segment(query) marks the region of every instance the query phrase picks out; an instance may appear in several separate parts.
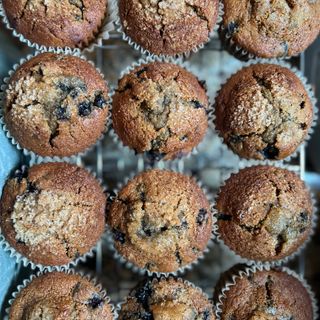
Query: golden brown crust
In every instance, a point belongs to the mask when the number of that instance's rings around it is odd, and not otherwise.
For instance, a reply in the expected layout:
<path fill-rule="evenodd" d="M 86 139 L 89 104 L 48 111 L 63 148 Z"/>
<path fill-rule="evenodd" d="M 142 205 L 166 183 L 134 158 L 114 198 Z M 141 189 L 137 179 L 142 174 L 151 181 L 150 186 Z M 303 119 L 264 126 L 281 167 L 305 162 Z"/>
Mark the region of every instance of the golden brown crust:
<path fill-rule="evenodd" d="M 208 125 L 206 111 L 208 107 L 208 100 L 205 90 L 195 76 L 179 66 L 169 63 L 161 63 L 157 62 L 138 67 L 120 80 L 117 91 L 113 98 L 113 127 L 123 143 L 133 149 L 138 153 L 146 152 L 149 157 L 159 159 L 171 159 L 189 153 L 194 147 L 198 145 L 205 135 Z"/>
<path fill-rule="evenodd" d="M 8 180 L 3 191 L 0 208 L 0 223 L 3 235 L 13 248 L 36 264 L 51 265 L 61 265 L 69 263 L 80 255 L 85 254 L 94 246 L 104 231 L 105 219 L 105 209 L 106 199 L 103 191 L 98 181 L 85 170 L 79 167 L 65 163 L 48 163 L 33 166 L 27 171 L 18 171 L 13 179 Z"/>
<path fill-rule="evenodd" d="M 262 1 L 257 1 L 247 0 L 243 1 L 233 0 L 224 0 L 224 12 L 223 25 L 227 35 L 232 38 L 234 42 L 247 51 L 259 57 L 269 58 L 296 55 L 302 52 L 315 40 L 319 33 L 320 27 L 320 0 L 290 0 Z"/>
<path fill-rule="evenodd" d="M 17 32 L 22 34 L 25 38 L 40 45 L 59 47 L 84 48 L 88 46 L 94 39 L 101 27 L 107 13 L 107 0 L 59 0 L 61 1 L 49 0 L 44 1 L 36 0 L 4 0 L 3 5 L 10 24 Z"/>
<path fill-rule="evenodd" d="M 69 156 L 83 151 L 96 142 L 105 130 L 106 120 L 108 113 L 107 103 L 108 95 L 108 88 L 103 78 L 89 62 L 74 56 L 49 53 L 44 53 L 38 55 L 25 63 L 17 70 L 11 78 L 6 94 L 6 99 L 4 109 L 4 116 L 6 124 L 11 134 L 21 146 L 42 156 Z"/>
<path fill-rule="evenodd" d="M 298 320 L 313 320 L 313 309 L 311 299 L 307 291 L 300 281 L 294 277 L 284 272 L 275 270 L 269 271 L 257 271 L 249 277 L 244 276 L 240 279 L 238 278 L 235 285 L 230 287 L 230 290 L 225 292 L 226 297 L 223 301 L 222 309 L 221 320 L 227 320 L 231 319 L 238 320 L 246 319 L 251 320 L 276 320 L 280 319 L 287 320 L 291 319 Z"/>
<path fill-rule="evenodd" d="M 164 0 L 160 1 L 144 0 L 119 0 L 119 12 L 122 25 L 125 32 L 131 39 L 144 48 L 155 54 L 174 55 L 180 54 L 191 51 L 194 48 L 208 41 L 209 35 L 215 25 L 218 15 L 218 6 L 219 2 L 215 0 Z"/>
<path fill-rule="evenodd" d="M 308 238 L 312 229 L 313 207 L 311 196 L 304 183 L 296 174 L 285 169 L 266 166 L 257 166 L 243 169 L 238 173 L 231 176 L 222 187 L 218 196 L 216 206 L 219 213 L 218 218 L 219 233 L 224 242 L 233 250 L 244 258 L 262 261 L 270 261 L 284 258 L 295 252 Z"/>
<path fill-rule="evenodd" d="M 112 320 L 113 318 L 111 305 L 106 302 L 105 298 L 98 288 L 86 279 L 78 275 L 55 272 L 42 275 L 32 280 L 18 295 L 14 301 L 10 310 L 9 320 L 18 320 L 23 319 L 27 320 L 50 319 L 61 320 L 65 319 L 72 320 Z"/>
<path fill-rule="evenodd" d="M 191 284 L 185 283 L 180 279 L 164 278 L 160 280 L 151 280 L 143 282 L 131 291 L 125 303 L 121 305 L 121 310 L 119 314 L 119 320 L 133 320 L 146 319 L 169 320 L 194 319 L 199 319 L 214 320 L 215 318 L 213 310 L 213 306 L 209 301 L 205 294 L 199 289 L 194 287 Z"/>
<path fill-rule="evenodd" d="M 129 261 L 142 268 L 157 272 L 173 272 L 182 267 L 195 261 L 204 251 L 211 236 L 212 226 L 212 220 L 209 203 L 204 193 L 192 179 L 181 174 L 163 170 L 149 170 L 140 174 L 130 181 L 119 193 L 112 205 L 108 214 L 108 223 L 114 235 L 116 249 Z"/>
<path fill-rule="evenodd" d="M 307 91 L 298 77 L 290 70 L 281 66 L 270 64 L 254 64 L 241 70 L 232 76 L 222 88 L 217 97 L 215 107 L 215 121 L 216 127 L 225 142 L 235 153 L 244 158 L 262 160 L 266 159 L 279 160 L 287 157 L 294 153 L 307 136 L 313 120 L 313 107 Z"/>

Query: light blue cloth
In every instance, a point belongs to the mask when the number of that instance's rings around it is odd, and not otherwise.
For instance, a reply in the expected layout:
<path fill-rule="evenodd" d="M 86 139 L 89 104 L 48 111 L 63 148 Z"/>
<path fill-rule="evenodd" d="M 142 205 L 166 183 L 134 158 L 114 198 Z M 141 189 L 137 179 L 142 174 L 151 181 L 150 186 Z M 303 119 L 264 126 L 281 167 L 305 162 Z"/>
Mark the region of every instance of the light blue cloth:
<path fill-rule="evenodd" d="M 14 168 L 18 167 L 20 159 L 20 153 L 16 149 L 10 142 L 5 135 L 1 126 L 0 131 L 0 194 L 1 194 L 5 182 L 8 176 Z M 2 305 L 9 286 L 14 275 L 14 271 L 15 263 L 14 259 L 10 258 L 7 252 L 4 252 L 0 247 L 0 311 Z"/>

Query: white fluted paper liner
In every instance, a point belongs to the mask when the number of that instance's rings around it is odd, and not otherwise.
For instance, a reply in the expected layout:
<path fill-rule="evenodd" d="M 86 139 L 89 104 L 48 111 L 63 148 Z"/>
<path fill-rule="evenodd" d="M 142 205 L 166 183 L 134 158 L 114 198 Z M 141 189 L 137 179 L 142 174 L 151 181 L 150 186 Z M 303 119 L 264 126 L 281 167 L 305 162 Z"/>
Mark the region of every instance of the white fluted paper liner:
<path fill-rule="evenodd" d="M 220 140 L 224 150 L 229 150 L 238 158 L 238 162 L 249 165 L 252 164 L 265 164 L 276 165 L 283 162 L 288 162 L 297 157 L 300 152 L 300 148 L 305 148 L 310 140 L 315 128 L 317 124 L 318 116 L 317 100 L 312 86 L 308 83 L 308 79 L 303 75 L 301 71 L 284 61 L 275 59 L 258 59 L 244 63 L 237 69 L 233 73 L 228 75 L 221 84 L 216 94 L 213 104 L 213 110 L 209 114 L 209 128 L 218 136 Z M 244 68 L 248 67 L 256 64 L 274 64 L 288 69 L 296 75 L 304 86 L 313 107 L 313 118 L 311 126 L 305 139 L 303 143 L 290 155 L 287 158 L 279 160 L 263 160 L 247 159 L 243 158 L 237 154 L 225 143 L 223 138 L 219 131 L 215 125 L 215 106 L 216 100 L 222 88 L 228 81 L 232 76 Z"/>
<path fill-rule="evenodd" d="M 123 40 L 127 42 L 132 48 L 138 51 L 143 55 L 149 57 L 154 57 L 167 58 L 171 57 L 180 58 L 188 58 L 192 53 L 196 53 L 200 50 L 204 48 L 204 46 L 214 38 L 218 35 L 219 25 L 221 24 L 224 11 L 224 7 L 223 3 L 219 0 L 218 8 L 217 19 L 212 31 L 209 33 L 208 40 L 204 43 L 194 46 L 190 51 L 172 56 L 163 54 L 159 55 L 155 54 L 144 48 L 133 40 L 133 39 L 126 34 L 123 28 L 120 17 L 119 13 L 119 9 L 118 2 L 115 8 L 115 13 L 116 17 L 115 22 L 115 30 L 121 35 Z M 119 0 L 114 0 L 117 1 Z"/>
<path fill-rule="evenodd" d="M 48 47 L 31 41 L 26 38 L 20 33 L 17 32 L 14 27 L 11 26 L 6 14 L 2 1 L 0 0 L 0 17 L 5 25 L 7 29 L 11 31 L 13 36 L 17 38 L 23 43 L 27 45 L 28 47 L 33 48 L 38 51 L 57 50 L 62 50 L 71 52 L 76 53 L 87 50 L 91 52 L 97 47 L 101 47 L 103 40 L 108 40 L 110 36 L 110 32 L 114 30 L 114 24 L 117 17 L 116 12 L 117 4 L 116 6 L 115 0 L 108 0 L 107 7 L 107 12 L 105 18 L 96 35 L 94 40 L 89 43 L 87 47 L 80 49 L 81 48 L 59 47 Z"/>
<path fill-rule="evenodd" d="M 270 271 L 273 267 L 267 264 L 263 265 L 255 265 L 247 266 L 242 270 L 239 271 L 232 276 L 231 280 L 226 282 L 223 287 L 219 292 L 219 293 L 215 307 L 216 307 L 216 314 L 217 320 L 220 320 L 222 311 L 223 302 L 227 297 L 227 293 L 232 286 L 236 285 L 237 280 L 245 277 L 245 278 L 250 276 L 258 271 Z M 315 295 L 312 290 L 310 286 L 303 277 L 292 270 L 286 267 L 277 267 L 277 269 L 290 275 L 300 281 L 300 282 L 308 293 L 312 303 L 313 313 L 313 318 L 314 320 L 318 319 L 318 310 L 319 312 L 317 301 Z"/>
<path fill-rule="evenodd" d="M 25 267 L 29 266 L 33 270 L 38 269 L 42 272 L 46 272 L 59 271 L 63 269 L 69 269 L 77 266 L 80 262 L 85 263 L 88 258 L 92 258 L 95 254 L 99 240 L 97 242 L 90 250 L 81 256 L 68 263 L 63 265 L 49 266 L 32 262 L 29 258 L 26 257 L 11 246 L 2 233 L 0 228 L 0 246 L 4 251 L 8 252 L 9 256 L 15 260 L 17 264 L 21 264 Z M 97 180 L 106 195 L 107 191 L 107 187 L 103 183 L 102 179 L 96 177 L 96 173 L 91 168 L 84 166 L 80 166 L 88 172 L 92 176 Z M 65 162 L 76 165 L 77 164 L 70 160 L 66 161 L 54 161 L 51 159 L 47 159 L 47 161 L 42 161 L 39 163 L 35 163 L 29 162 L 29 166 L 22 165 L 20 169 L 16 170 L 23 170 L 24 167 L 30 167 L 38 164 L 52 162 Z M 105 226 L 105 231 L 101 235 L 100 240 L 105 236 L 106 228 Z"/>
<path fill-rule="evenodd" d="M 82 272 L 77 271 L 77 273 L 74 269 L 70 269 L 62 268 L 59 270 L 54 270 L 56 271 L 72 275 L 78 275 L 89 282 L 94 285 L 94 286 L 99 292 L 104 301 L 111 306 L 111 309 L 113 314 L 113 318 L 116 319 L 117 317 L 117 313 L 116 308 L 111 302 L 111 300 L 106 291 L 98 281 L 93 275 Z M 16 298 L 20 293 L 23 289 L 24 289 L 35 279 L 39 277 L 48 273 L 52 272 L 54 271 L 43 270 L 45 271 L 39 271 L 35 274 L 30 275 L 30 277 L 24 280 L 23 280 L 22 284 L 18 285 L 16 289 L 17 290 L 12 293 L 12 298 L 8 301 L 9 307 L 5 310 L 8 317 L 9 315 L 11 306 Z"/>
<path fill-rule="evenodd" d="M 158 277 L 154 277 L 150 279 L 145 280 L 148 281 L 149 281 L 153 284 L 159 283 L 163 281 L 170 280 L 174 279 L 176 281 L 185 284 L 186 286 L 191 287 L 195 289 L 205 297 L 212 305 L 212 309 L 214 314 L 215 312 L 214 305 L 213 305 L 211 300 L 207 294 L 199 287 L 197 286 L 193 283 L 187 280 L 180 278 L 176 278 L 170 275 L 170 276 L 167 277 L 163 276 L 156 278 Z M 121 302 L 116 305 L 116 311 L 119 316 L 122 306 L 123 305 L 127 303 L 130 297 L 128 294 L 125 299 Z M 130 291 L 130 292 L 135 289 L 136 288 L 132 288 Z"/>
<path fill-rule="evenodd" d="M 25 156 L 30 156 L 34 162 L 50 161 L 64 161 L 68 162 L 70 158 L 72 161 L 76 161 L 77 157 L 83 157 L 95 148 L 98 143 L 103 139 L 109 128 L 111 123 L 111 90 L 106 80 L 105 80 L 108 91 L 108 99 L 106 102 L 108 110 L 108 114 L 107 118 L 105 122 L 105 128 L 101 135 L 94 144 L 90 146 L 85 150 L 80 152 L 77 154 L 70 156 L 61 157 L 57 156 L 49 157 L 51 156 L 41 156 L 32 151 L 22 147 L 10 133 L 5 123 L 4 116 L 3 108 L 5 101 L 6 91 L 8 88 L 10 80 L 19 67 L 28 61 L 40 54 L 47 52 L 59 54 L 70 55 L 81 58 L 92 65 L 97 71 L 103 79 L 105 79 L 104 75 L 101 70 L 97 68 L 93 62 L 89 60 L 79 52 L 75 52 L 71 50 L 57 49 L 45 49 L 45 50 L 31 54 L 24 58 L 20 59 L 19 63 L 15 64 L 9 72 L 7 77 L 4 78 L 0 86 L 0 125 L 5 133 L 7 137 L 11 142 L 17 149 L 22 151 Z"/>
<path fill-rule="evenodd" d="M 183 68 L 192 74 L 201 82 L 195 70 L 191 71 L 191 67 L 189 63 L 181 59 L 177 59 L 170 57 L 158 57 L 156 56 L 152 57 L 150 56 L 145 58 L 141 58 L 125 68 L 120 74 L 120 79 L 127 75 L 135 69 L 144 65 L 152 63 L 157 62 L 171 63 Z M 142 155 L 145 162 L 148 163 L 148 162 L 153 164 L 165 162 L 166 163 L 171 163 L 173 167 L 182 160 L 188 159 L 193 156 L 197 155 L 200 152 L 198 151 L 204 143 L 209 130 L 209 118 L 208 121 L 208 128 L 205 135 L 200 143 L 191 150 L 191 152 L 184 154 L 177 158 L 165 160 L 164 159 L 151 161 L 145 153 L 137 154 Z M 116 133 L 113 127 L 112 116 L 110 116 L 110 129 L 108 132 L 109 136 L 111 137 L 115 144 L 117 144 L 120 149 L 123 149 L 133 156 L 137 155 L 135 151 L 128 146 L 125 145 Z M 210 97 L 209 97 L 206 89 L 205 89 L 208 101 L 208 105 L 207 114 L 212 113 L 213 108 Z M 111 102 L 112 100 L 117 88 L 113 88 L 110 94 Z M 112 113 L 112 101 L 111 103 L 111 115 Z"/>
<path fill-rule="evenodd" d="M 114 240 L 112 232 L 107 224 L 107 230 L 105 236 L 106 242 L 109 250 L 113 253 L 114 259 L 118 261 L 122 265 L 136 273 L 143 275 L 154 276 L 159 277 L 166 276 L 177 276 L 183 274 L 188 270 L 192 270 L 194 266 L 198 265 L 200 261 L 204 259 L 206 254 L 210 251 L 215 244 L 216 240 L 217 220 L 216 216 L 213 213 L 213 208 L 212 204 L 213 197 L 203 185 L 200 181 L 193 178 L 193 179 L 198 185 L 204 193 L 210 204 L 210 213 L 212 216 L 212 228 L 211 237 L 209 240 L 205 249 L 194 261 L 178 269 L 174 272 L 154 272 L 149 270 L 145 268 L 141 268 L 137 266 L 133 263 L 129 261 L 123 256 L 119 253 L 114 244 Z M 108 203 L 108 211 L 111 204 L 117 197 L 122 188 L 131 180 L 135 177 L 143 172 L 153 168 L 149 168 L 142 171 L 133 172 L 123 180 L 123 182 L 118 183 L 117 188 L 113 190 L 113 194 L 109 196 Z M 167 171 L 183 174 L 190 177 L 190 175 L 170 169 L 164 169 Z"/>
<path fill-rule="evenodd" d="M 313 208 L 312 215 L 311 229 L 307 239 L 301 244 L 295 252 L 288 256 L 281 259 L 269 261 L 262 261 L 250 259 L 243 257 L 228 246 L 225 243 L 220 235 L 218 223 L 216 224 L 216 228 L 214 229 L 215 235 L 216 240 L 221 247 L 230 252 L 240 261 L 249 265 L 261 265 L 268 264 L 271 266 L 280 266 L 286 264 L 301 254 L 306 248 L 310 242 L 316 231 L 318 220 L 317 212 L 318 210 L 316 204 L 317 204 L 316 197 L 307 185 L 305 185 L 310 194 Z M 235 169 L 227 175 L 221 185 L 219 190 L 215 196 L 213 207 L 213 214 L 215 217 L 216 221 L 218 221 L 218 217 L 219 211 L 216 207 L 217 199 L 221 191 L 221 188 L 224 187 L 227 181 L 233 175 L 238 174 L 241 169 L 248 167 L 252 167 L 261 165 L 252 163 L 245 166 L 240 166 L 240 169 Z M 284 169 L 294 172 L 290 166 L 277 162 L 279 163 L 267 164 L 261 164 L 263 165 L 267 165 Z"/>

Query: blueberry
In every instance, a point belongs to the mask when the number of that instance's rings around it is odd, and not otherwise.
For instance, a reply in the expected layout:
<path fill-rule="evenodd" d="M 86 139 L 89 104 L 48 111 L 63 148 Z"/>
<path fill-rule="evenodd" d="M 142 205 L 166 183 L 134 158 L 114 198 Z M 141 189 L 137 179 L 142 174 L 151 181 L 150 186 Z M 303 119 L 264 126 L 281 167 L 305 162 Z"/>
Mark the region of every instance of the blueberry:
<path fill-rule="evenodd" d="M 143 312 L 145 313 L 141 313 L 139 319 L 144 320 L 154 320 L 153 314 L 150 312 Z"/>
<path fill-rule="evenodd" d="M 106 105 L 106 101 L 103 95 L 101 93 L 97 95 L 96 96 L 94 101 L 94 105 L 98 107 L 98 108 L 102 108 Z"/>
<path fill-rule="evenodd" d="M 189 136 L 185 135 L 181 137 L 180 140 L 181 142 L 185 142 L 188 141 L 188 137 Z"/>
<path fill-rule="evenodd" d="M 69 118 L 67 113 L 67 109 L 64 107 L 58 106 L 55 111 L 56 116 L 58 120 L 67 120 Z"/>
<path fill-rule="evenodd" d="M 194 106 L 195 109 L 201 109 L 205 107 L 200 103 L 200 102 L 196 100 L 192 100 L 191 102 Z"/>
<path fill-rule="evenodd" d="M 152 293 L 151 283 L 149 282 L 146 283 L 146 284 L 137 289 L 135 293 L 135 297 L 139 303 L 143 306 L 145 310 L 149 310 L 149 305 L 148 300 Z"/>
<path fill-rule="evenodd" d="M 209 310 L 205 310 L 202 315 L 202 319 L 205 320 L 211 319 L 210 318 L 210 311 Z"/>
<path fill-rule="evenodd" d="M 300 108 L 302 109 L 306 108 L 305 107 L 306 102 L 304 101 L 303 100 L 300 104 Z"/>
<path fill-rule="evenodd" d="M 62 91 L 68 93 L 72 90 L 72 87 L 62 82 L 59 82 L 58 84 L 58 88 Z"/>
<path fill-rule="evenodd" d="M 182 259 L 179 251 L 177 250 L 175 254 L 176 258 L 177 261 L 180 266 L 182 263 Z"/>
<path fill-rule="evenodd" d="M 92 298 L 89 299 L 87 303 L 91 308 L 95 309 L 101 306 L 104 302 L 104 301 L 98 294 L 94 293 L 92 297 Z"/>
<path fill-rule="evenodd" d="M 272 160 L 276 159 L 279 155 L 279 149 L 272 145 L 268 145 L 262 152 L 265 158 L 268 159 Z"/>
<path fill-rule="evenodd" d="M 237 23 L 233 21 L 229 23 L 227 27 L 227 32 L 230 36 L 234 36 L 232 35 L 237 32 L 239 27 L 238 23 Z"/>
<path fill-rule="evenodd" d="M 306 212 L 301 212 L 300 214 L 299 221 L 303 222 L 307 222 L 309 219 L 308 213 Z"/>
<path fill-rule="evenodd" d="M 36 183 L 28 182 L 27 187 L 27 191 L 30 193 L 34 193 L 39 191 L 35 184 Z"/>
<path fill-rule="evenodd" d="M 141 69 L 136 72 L 136 75 L 139 79 L 141 75 L 149 69 L 146 67 L 145 67 Z"/>
<path fill-rule="evenodd" d="M 17 244 L 21 244 L 24 245 L 27 244 L 23 241 L 19 239 L 17 240 Z"/>
<path fill-rule="evenodd" d="M 220 215 L 219 213 L 217 219 L 220 220 L 226 221 L 230 221 L 232 220 L 232 216 L 230 215 L 221 213 Z"/>
<path fill-rule="evenodd" d="M 28 176 L 28 167 L 26 166 L 22 166 L 21 170 L 16 170 L 13 176 L 13 178 L 16 178 L 19 184 L 20 183 L 21 183 L 23 179 L 27 178 Z"/>
<path fill-rule="evenodd" d="M 206 219 L 208 215 L 208 213 L 206 209 L 203 208 L 199 210 L 197 218 L 197 224 L 202 225 L 203 223 Z"/>
<path fill-rule="evenodd" d="M 126 243 L 125 242 L 125 234 L 120 231 L 116 229 L 112 229 L 114 230 L 112 231 L 114 236 L 114 239 L 122 244 Z"/>
<path fill-rule="evenodd" d="M 84 101 L 85 102 L 81 102 L 78 106 L 78 114 L 83 117 L 90 115 L 91 111 L 92 111 L 92 107 L 90 102 Z"/>
<path fill-rule="evenodd" d="M 302 130 L 306 130 L 307 128 L 307 124 L 306 123 L 302 123 L 301 122 L 300 127 Z"/>

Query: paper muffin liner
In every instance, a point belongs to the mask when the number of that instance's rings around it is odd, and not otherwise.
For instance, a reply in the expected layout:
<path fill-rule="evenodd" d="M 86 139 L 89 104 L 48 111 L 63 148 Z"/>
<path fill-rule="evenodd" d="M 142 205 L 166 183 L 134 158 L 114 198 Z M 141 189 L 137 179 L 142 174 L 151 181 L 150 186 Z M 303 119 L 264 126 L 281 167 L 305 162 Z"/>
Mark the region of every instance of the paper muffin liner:
<path fill-rule="evenodd" d="M 62 265 L 56 265 L 54 266 L 35 263 L 31 260 L 19 252 L 9 244 L 2 232 L 0 226 L 0 248 L 7 252 L 12 259 L 15 259 L 16 263 L 24 266 L 25 267 L 29 266 L 33 270 L 38 269 L 42 272 L 60 271 L 64 269 L 68 269 L 73 268 L 79 264 L 80 262 L 85 263 L 88 258 L 92 258 L 96 254 L 98 242 L 105 237 L 106 229 L 106 224 L 105 228 L 100 238 L 93 247 L 84 254 L 66 264 Z M 46 161 L 42 161 L 37 163 L 32 163 L 32 160 L 30 161 L 28 167 L 27 165 L 23 165 L 15 171 L 20 171 L 42 163 L 57 162 L 64 162 L 76 165 L 78 164 L 70 160 L 66 161 L 55 161 L 52 159 L 46 159 Z M 97 178 L 96 173 L 89 167 L 81 165 L 82 166 L 78 166 L 84 169 L 92 176 L 96 179 L 100 185 L 107 198 L 107 189 L 102 180 L 103 179 Z M 11 178 L 9 176 L 6 181 L 7 181 Z"/>
<path fill-rule="evenodd" d="M 223 3 L 219 0 L 218 7 L 217 19 L 213 28 L 211 32 L 209 33 L 207 41 L 199 45 L 194 46 L 192 49 L 184 53 L 173 55 L 167 55 L 163 54 L 157 55 L 144 48 L 127 35 L 124 30 L 122 25 L 119 13 L 119 7 L 117 2 L 115 9 L 115 30 L 121 35 L 122 39 L 128 43 L 131 47 L 142 54 L 144 56 L 151 57 L 170 58 L 168 57 L 183 58 L 188 58 L 192 53 L 196 53 L 200 50 L 216 36 L 218 35 L 219 26 L 222 22 L 222 18 L 224 14 L 224 7 Z"/>
<path fill-rule="evenodd" d="M 95 35 L 94 40 L 89 43 L 87 47 L 81 48 L 71 48 L 67 46 L 62 48 L 63 47 L 57 47 L 41 45 L 35 42 L 33 42 L 24 37 L 22 34 L 17 32 L 14 27 L 11 26 L 6 14 L 2 1 L 0 0 L 0 20 L 2 17 L 2 20 L 7 29 L 11 31 L 13 36 L 19 39 L 23 43 L 27 45 L 28 47 L 33 48 L 38 51 L 58 50 L 62 50 L 67 51 L 74 53 L 79 53 L 82 51 L 93 51 L 96 47 L 100 47 L 103 41 L 110 39 L 110 32 L 114 30 L 114 24 L 117 17 L 116 14 L 116 10 L 117 6 L 115 2 L 117 0 L 107 0 L 107 12 L 104 20 Z"/>
<path fill-rule="evenodd" d="M 308 293 L 311 300 L 313 311 L 313 320 L 318 319 L 319 311 L 317 301 L 315 295 L 310 286 L 302 276 L 298 274 L 294 271 L 286 267 L 273 267 L 267 264 L 263 265 L 255 265 L 240 267 L 238 271 L 233 273 L 231 280 L 226 281 L 223 287 L 219 290 L 219 294 L 215 305 L 216 313 L 217 320 L 221 319 L 222 308 L 224 300 L 227 298 L 227 292 L 230 291 L 230 288 L 235 285 L 238 280 L 243 278 L 248 277 L 258 271 L 269 271 L 275 268 L 297 279 L 301 283 Z"/>
<path fill-rule="evenodd" d="M 244 63 L 231 74 L 228 75 L 226 79 L 222 82 L 215 96 L 213 104 L 213 108 L 209 114 L 209 128 L 220 140 L 224 151 L 230 150 L 237 158 L 239 163 L 240 162 L 247 165 L 254 164 L 265 164 L 276 165 L 285 162 L 289 162 L 298 156 L 300 152 L 301 148 L 305 148 L 310 140 L 316 126 L 317 126 L 318 116 L 317 100 L 312 86 L 308 83 L 308 79 L 303 75 L 301 71 L 287 63 L 287 62 L 275 59 L 258 59 Z M 303 85 L 307 93 L 313 107 L 313 118 L 312 123 L 304 140 L 297 148 L 292 154 L 285 158 L 280 160 L 271 160 L 269 159 L 265 160 L 247 159 L 243 158 L 232 150 L 224 141 L 223 137 L 220 133 L 215 124 L 216 117 L 215 114 L 215 110 L 216 100 L 219 95 L 221 90 L 227 83 L 231 77 L 241 70 L 245 68 L 257 64 L 274 64 L 288 69 L 296 75 L 299 79 Z"/>
<path fill-rule="evenodd" d="M 124 144 L 113 128 L 112 113 L 112 103 L 113 97 L 118 87 L 112 89 L 110 94 L 111 104 L 110 129 L 108 133 L 111 138 L 120 150 L 126 150 L 130 155 L 135 156 L 140 156 L 143 158 L 144 162 L 153 165 L 157 163 L 169 163 L 173 166 L 183 160 L 188 159 L 198 154 L 201 147 L 204 143 L 205 139 L 208 134 L 210 123 L 209 116 L 207 116 L 208 120 L 208 127 L 204 136 L 200 143 L 191 150 L 191 152 L 181 154 L 178 158 L 168 159 L 153 160 L 147 157 L 147 152 L 141 153 L 136 153 L 133 149 L 128 146 Z M 120 74 L 120 79 L 129 74 L 135 69 L 144 65 L 156 62 L 169 63 L 174 64 L 184 69 L 192 74 L 197 78 L 199 82 L 206 82 L 201 80 L 200 80 L 195 70 L 191 70 L 191 67 L 189 63 L 180 59 L 175 59 L 171 57 L 164 58 L 153 56 L 155 57 L 151 57 L 141 58 L 125 68 Z M 211 113 L 213 108 L 210 97 L 205 87 L 206 94 L 208 101 L 208 108 L 206 111 L 207 115 Z"/>
<path fill-rule="evenodd" d="M 213 207 L 213 214 L 215 217 L 216 222 L 217 220 L 215 231 L 215 237 L 217 242 L 221 247 L 230 252 L 243 263 L 250 265 L 269 265 L 275 267 L 280 266 L 286 264 L 298 256 L 304 251 L 311 241 L 313 236 L 316 232 L 318 220 L 317 211 L 318 211 L 316 198 L 314 194 L 310 189 L 304 180 L 304 182 L 306 187 L 310 195 L 312 203 L 313 210 L 312 211 L 312 216 L 311 227 L 310 232 L 307 238 L 304 242 L 300 244 L 296 251 L 289 255 L 281 259 L 266 261 L 262 261 L 253 259 L 249 259 L 242 256 L 227 245 L 225 243 L 219 231 L 218 218 L 219 211 L 216 207 L 217 201 L 222 188 L 226 185 L 226 182 L 230 179 L 232 175 L 238 174 L 243 168 L 253 167 L 261 165 L 267 165 L 271 167 L 275 167 L 285 169 L 295 173 L 298 176 L 297 172 L 293 171 L 289 166 L 278 162 L 279 163 L 267 164 L 247 164 L 246 166 L 242 166 L 241 165 L 239 169 L 235 169 L 226 176 L 219 189 L 215 196 Z M 303 180 L 300 175 L 300 179 Z"/>
<path fill-rule="evenodd" d="M 146 275 L 150 277 L 161 277 L 176 276 L 184 274 L 187 270 L 191 270 L 198 265 L 201 260 L 203 260 L 216 243 L 217 225 L 217 219 L 213 212 L 214 212 L 213 206 L 212 204 L 213 198 L 207 189 L 203 186 L 202 182 L 191 176 L 186 174 L 186 173 L 171 169 L 162 169 L 164 170 L 185 175 L 192 178 L 194 180 L 204 193 L 209 203 L 210 207 L 210 213 L 212 216 L 212 227 L 211 236 L 204 250 L 195 260 L 188 264 L 180 268 L 173 272 L 159 272 L 151 271 L 145 268 L 141 268 L 137 266 L 133 263 L 129 261 L 123 256 L 119 253 L 114 244 L 114 240 L 112 231 L 107 223 L 107 230 L 105 236 L 106 243 L 108 248 L 113 254 L 114 259 L 122 265 L 128 269 L 132 271 L 141 275 Z M 112 195 L 109 195 L 107 209 L 108 212 L 112 203 L 117 197 L 122 188 L 126 186 L 133 178 L 146 171 L 154 168 L 148 167 L 143 170 L 133 172 L 122 181 L 124 182 L 119 182 L 116 188 L 113 190 Z"/>
<path fill-rule="evenodd" d="M 73 275 L 78 275 L 82 278 L 90 282 L 99 292 L 104 301 L 111 306 L 111 309 L 113 314 L 113 318 L 116 319 L 117 317 L 117 313 L 116 308 L 112 302 L 110 297 L 108 296 L 107 292 L 102 286 L 94 275 L 87 273 L 76 271 L 72 269 L 61 268 L 60 270 L 54 270 L 63 273 Z M 10 309 L 13 303 L 22 290 L 26 288 L 33 280 L 41 276 L 53 271 L 43 270 L 45 271 L 39 271 L 35 274 L 31 274 L 29 278 L 23 280 L 22 284 L 18 285 L 16 289 L 12 294 L 8 302 L 9 306 L 5 311 L 7 317 L 9 317 Z"/>
<path fill-rule="evenodd" d="M 29 55 L 27 57 L 20 59 L 19 63 L 15 64 L 9 72 L 7 77 L 4 78 L 0 86 L 0 126 L 2 126 L 4 132 L 7 137 L 15 147 L 19 150 L 21 150 L 24 156 L 29 156 L 34 162 L 59 161 L 64 161 L 68 162 L 70 158 L 72 162 L 73 161 L 77 161 L 77 157 L 82 157 L 86 155 L 93 150 L 104 137 L 108 130 L 111 124 L 111 101 L 111 90 L 108 83 L 105 79 L 104 75 L 101 70 L 97 68 L 93 62 L 89 60 L 79 52 L 69 51 L 71 50 L 55 49 L 51 49 L 47 50 L 44 50 L 40 52 L 39 51 Z M 4 115 L 3 107 L 5 102 L 6 92 L 9 86 L 10 80 L 19 67 L 33 58 L 45 52 L 75 56 L 91 64 L 105 81 L 106 85 L 108 89 L 108 99 L 106 102 L 108 110 L 108 115 L 105 121 L 105 129 L 95 143 L 91 145 L 86 149 L 74 155 L 61 157 L 57 156 L 41 156 L 30 150 L 22 147 L 14 137 L 10 133 L 5 122 Z"/>
<path fill-rule="evenodd" d="M 170 280 L 174 280 L 178 282 L 182 283 L 189 287 L 191 287 L 195 289 L 205 297 L 212 305 L 212 309 L 213 313 L 215 313 L 215 309 L 212 301 L 209 297 L 201 288 L 197 286 L 193 283 L 187 280 L 183 279 L 179 277 L 177 278 L 171 275 L 167 277 L 163 276 L 150 278 L 145 281 L 149 281 L 153 284 L 159 283 L 163 281 Z M 130 298 L 129 294 L 128 294 L 123 301 L 117 304 L 116 307 L 116 311 L 118 315 L 120 314 L 122 306 L 123 305 L 127 303 L 129 298 Z M 134 287 L 130 289 L 130 292 L 136 288 Z"/>

